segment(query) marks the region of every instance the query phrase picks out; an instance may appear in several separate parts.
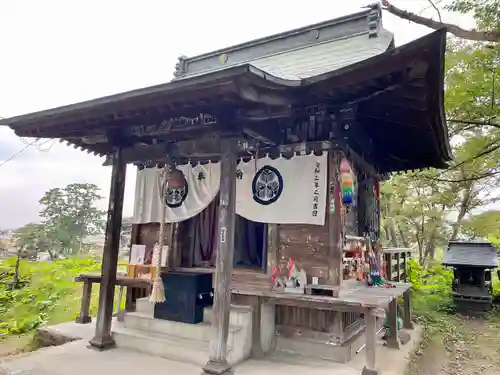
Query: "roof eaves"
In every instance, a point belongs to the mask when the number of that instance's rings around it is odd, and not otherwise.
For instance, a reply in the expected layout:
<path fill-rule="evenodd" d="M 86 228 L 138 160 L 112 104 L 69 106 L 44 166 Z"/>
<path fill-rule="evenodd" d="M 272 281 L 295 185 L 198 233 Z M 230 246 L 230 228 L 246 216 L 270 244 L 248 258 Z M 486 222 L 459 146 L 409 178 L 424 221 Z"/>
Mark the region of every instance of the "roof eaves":
<path fill-rule="evenodd" d="M 175 68 L 174 79 L 195 75 L 203 72 L 212 71 L 227 66 L 248 63 L 254 60 L 281 54 L 294 49 L 312 46 L 319 42 L 325 42 L 362 33 L 368 34 L 370 38 L 377 37 L 381 28 L 381 9 L 379 4 L 373 4 L 363 11 L 311 25 L 273 35 L 192 57 L 181 56 Z"/>
<path fill-rule="evenodd" d="M 351 22 L 358 19 L 366 18 L 373 12 L 372 8 L 358 12 L 318 23 L 294 29 L 249 41 L 232 46 L 223 48 L 217 50 L 191 57 L 183 57 L 182 60 L 187 63 L 223 54 L 228 53 L 266 43 L 272 41 L 282 39 L 291 36 L 326 27 L 337 26 L 341 24 Z M 372 6 L 375 7 L 377 3 Z"/>
<path fill-rule="evenodd" d="M 186 78 L 162 84 L 111 95 L 99 98 L 54 108 L 8 118 L 0 118 L 0 125 L 16 127 L 16 124 L 39 120 L 39 119 L 49 117 L 68 114 L 74 111 L 80 111 L 101 106 L 111 105 L 126 100 L 131 100 L 142 97 L 152 95 L 162 94 L 195 87 L 195 86 L 226 79 L 231 79 L 235 77 L 250 72 L 249 64 L 243 65 L 229 67 L 226 69 L 218 71 Z M 256 74 L 253 68 L 252 69 L 253 74 Z"/>

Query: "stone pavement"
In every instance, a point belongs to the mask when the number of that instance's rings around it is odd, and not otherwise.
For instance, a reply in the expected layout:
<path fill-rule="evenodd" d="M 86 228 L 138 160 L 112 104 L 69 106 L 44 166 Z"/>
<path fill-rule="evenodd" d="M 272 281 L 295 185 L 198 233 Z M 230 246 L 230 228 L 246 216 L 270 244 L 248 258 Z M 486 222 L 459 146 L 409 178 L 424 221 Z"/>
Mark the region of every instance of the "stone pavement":
<path fill-rule="evenodd" d="M 102 352 L 98 352 L 87 348 L 88 339 L 93 335 L 93 324 L 79 325 L 72 323 L 67 323 L 49 328 L 72 337 L 83 338 L 60 346 L 41 349 L 37 351 L 6 359 L 0 365 L 0 375 L 119 375 L 137 374 L 158 375 L 162 374 L 195 375 L 201 375 L 201 370 L 198 366 L 169 360 L 119 348 Z M 341 364 L 328 361 L 312 359 L 284 353 L 278 353 L 264 360 L 249 360 L 239 365 L 234 369 L 236 375 L 262 375 L 266 374 L 279 375 L 359 375 L 364 365 L 365 352 L 362 351 L 347 364 Z M 378 364 L 382 375 L 401 375 L 405 373 L 411 353 L 415 350 L 422 335 L 422 330 L 418 325 L 412 333 L 412 340 L 398 351 L 384 347 L 380 345 L 377 349 Z"/>

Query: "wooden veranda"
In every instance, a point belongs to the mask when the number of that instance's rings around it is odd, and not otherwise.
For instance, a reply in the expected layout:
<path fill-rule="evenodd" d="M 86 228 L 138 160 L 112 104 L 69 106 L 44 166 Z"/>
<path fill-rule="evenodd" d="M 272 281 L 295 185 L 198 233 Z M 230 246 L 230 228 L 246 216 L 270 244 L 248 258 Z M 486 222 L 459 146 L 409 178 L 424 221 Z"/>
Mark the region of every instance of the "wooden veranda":
<path fill-rule="evenodd" d="M 58 138 L 75 147 L 105 158 L 107 164 L 112 166 L 111 183 L 95 336 L 89 343 L 95 348 L 106 349 L 115 346 L 111 330 L 121 225 L 127 162 L 143 166 L 174 163 L 219 161 L 221 170 L 218 216 L 217 254 L 215 268 L 213 336 L 210 345 L 210 359 L 203 370 L 211 374 L 222 374 L 232 370 L 226 359 L 231 294 L 257 298 L 257 305 L 268 300 L 277 305 L 306 306 L 313 309 L 363 313 L 366 324 L 366 374 L 377 374 L 375 351 L 377 309 L 389 307 L 391 325 L 390 342 L 397 348 L 397 298 L 405 296 L 404 326 L 411 329 L 411 304 L 409 286 L 402 283 L 391 289 L 365 288 L 356 283 L 343 287 L 343 233 L 338 181 L 339 155 L 347 155 L 371 179 L 379 181 L 392 172 L 431 167 L 442 168 L 451 159 L 443 112 L 443 72 L 445 31 L 441 30 L 403 46 L 342 68 L 306 78 L 290 79 L 276 76 L 256 67 L 250 62 L 184 77 L 181 70 L 177 79 L 165 84 L 26 115 L 0 120 L 0 125 L 9 125 L 19 137 Z M 283 154 L 294 155 L 299 149 L 311 152 L 330 151 L 328 200 L 324 265 L 326 272 L 324 282 L 333 290 L 338 289 L 338 297 L 290 295 L 232 283 L 235 222 L 235 195 L 237 160 L 248 155 Z M 267 271 L 261 277 L 269 280 L 272 268 L 279 264 L 276 243 L 269 248 Z M 224 63 L 232 51 L 213 52 Z M 168 272 L 177 267 L 171 258 L 163 272 Z M 186 61 L 180 61 L 180 66 L 186 68 Z"/>

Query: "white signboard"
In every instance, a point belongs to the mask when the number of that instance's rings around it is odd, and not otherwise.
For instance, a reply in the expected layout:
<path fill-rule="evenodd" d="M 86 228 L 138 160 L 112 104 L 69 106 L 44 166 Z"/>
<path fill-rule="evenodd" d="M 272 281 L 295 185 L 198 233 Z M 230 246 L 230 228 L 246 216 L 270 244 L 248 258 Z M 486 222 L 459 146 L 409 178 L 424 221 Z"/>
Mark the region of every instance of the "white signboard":
<path fill-rule="evenodd" d="M 140 265 L 144 264 L 145 259 L 146 249 L 145 245 L 141 245 L 134 244 L 131 248 L 130 264 Z"/>

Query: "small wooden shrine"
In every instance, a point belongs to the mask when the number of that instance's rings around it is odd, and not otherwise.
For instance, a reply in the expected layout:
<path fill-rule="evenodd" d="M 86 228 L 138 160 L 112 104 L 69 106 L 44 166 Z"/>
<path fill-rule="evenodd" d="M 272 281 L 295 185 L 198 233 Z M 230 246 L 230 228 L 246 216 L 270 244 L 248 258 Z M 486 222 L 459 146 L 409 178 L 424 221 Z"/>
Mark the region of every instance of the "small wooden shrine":
<path fill-rule="evenodd" d="M 384 323 L 383 312 L 387 308 L 389 327 L 387 346 L 399 349 L 398 323 L 398 298 L 404 297 L 403 328 L 412 329 L 410 285 L 388 282 L 395 270 L 392 264 L 384 268 L 379 238 L 380 222 L 380 183 L 394 172 L 431 167 L 443 168 L 451 158 L 443 107 L 444 58 L 446 33 L 443 29 L 395 49 L 393 34 L 382 27 L 380 6 L 375 5 L 362 12 L 179 61 L 173 82 L 0 121 L 25 137 L 58 138 L 88 152 L 107 157 L 106 164 L 112 166 L 110 197 L 102 273 L 95 278 L 86 278 L 80 322 L 88 322 L 88 303 L 92 282 L 101 282 L 95 337 L 90 342 L 93 347 L 103 349 L 124 343 L 124 335 L 141 343 L 138 349 L 164 356 L 173 347 L 182 345 L 179 339 L 171 347 L 159 338 L 143 341 L 131 331 L 111 331 L 115 285 L 127 286 L 127 310 L 146 311 L 149 288 L 137 288 L 134 279 L 147 284 L 152 277 L 140 278 L 140 273 L 155 274 L 157 264 L 162 265 L 161 275 L 166 292 L 166 302 L 157 304 L 144 327 L 156 327 L 176 336 L 184 329 L 203 340 L 211 333 L 205 372 L 212 374 L 228 373 L 233 365 L 251 356 L 258 357 L 277 349 L 346 362 L 364 348 L 367 357 L 363 374 L 377 374 L 376 351 L 377 335 Z M 126 167 L 127 162 L 138 166 L 132 244 L 133 261 L 140 264 L 129 277 L 116 276 Z M 126 312 L 125 323 L 146 318 L 133 312 Z M 235 329 L 247 311 L 251 317 L 244 329 Z M 155 244 L 164 241 L 161 253 L 153 251 Z M 397 281 L 402 273 L 397 255 Z M 187 347 L 175 355 L 186 355 Z"/>
<path fill-rule="evenodd" d="M 448 244 L 448 247 L 444 255 L 443 265 L 454 268 L 454 276 L 452 284 L 452 294 L 455 302 L 459 308 L 488 310 L 491 306 L 493 298 L 492 279 L 492 273 L 498 266 L 498 253 L 491 243 L 487 242 L 463 242 L 453 241 Z"/>

